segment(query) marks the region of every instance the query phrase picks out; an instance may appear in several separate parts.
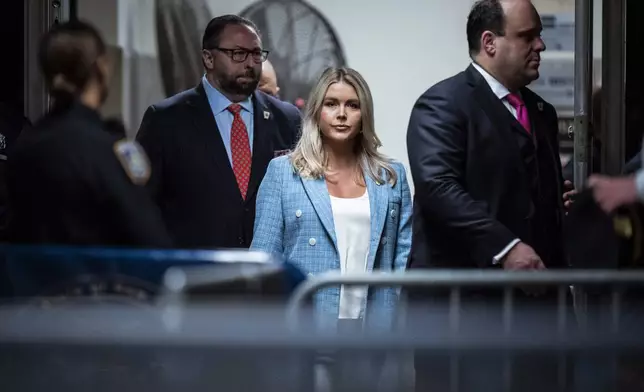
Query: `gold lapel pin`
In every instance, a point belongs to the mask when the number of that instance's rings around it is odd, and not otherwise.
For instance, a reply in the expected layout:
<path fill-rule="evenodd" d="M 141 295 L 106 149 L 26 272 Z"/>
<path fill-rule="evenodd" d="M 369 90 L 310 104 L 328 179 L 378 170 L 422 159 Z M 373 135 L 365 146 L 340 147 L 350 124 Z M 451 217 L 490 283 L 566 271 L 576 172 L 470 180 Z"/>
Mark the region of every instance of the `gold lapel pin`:
<path fill-rule="evenodd" d="M 265 121 L 266 119 L 267 121 L 270 117 L 270 112 L 268 111 L 264 111 L 263 113 Z"/>

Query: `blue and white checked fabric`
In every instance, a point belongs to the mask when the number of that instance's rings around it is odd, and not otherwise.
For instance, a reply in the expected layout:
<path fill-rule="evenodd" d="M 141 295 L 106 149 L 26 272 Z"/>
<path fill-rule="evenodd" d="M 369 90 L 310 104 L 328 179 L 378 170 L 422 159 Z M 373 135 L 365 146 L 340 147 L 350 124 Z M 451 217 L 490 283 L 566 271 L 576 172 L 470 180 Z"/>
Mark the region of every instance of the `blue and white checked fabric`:
<path fill-rule="evenodd" d="M 282 256 L 311 276 L 334 270 L 341 270 L 336 241 L 331 203 L 325 180 L 303 178 L 295 172 L 288 155 L 271 160 L 258 192 L 254 236 L 251 249 L 264 251 Z M 404 167 L 401 163 L 395 161 L 393 165 L 399 178 L 394 187 L 389 184 L 378 184 L 365 174 L 371 210 L 371 241 L 367 264 L 367 271 L 405 271 L 411 246 L 411 223 L 412 201 Z M 369 289 L 367 302 L 360 315 L 367 323 L 386 327 L 390 325 L 400 292 L 399 288 Z M 314 302 L 317 313 L 330 322 L 337 320 L 339 308 L 340 287 L 321 290 L 315 297 Z"/>

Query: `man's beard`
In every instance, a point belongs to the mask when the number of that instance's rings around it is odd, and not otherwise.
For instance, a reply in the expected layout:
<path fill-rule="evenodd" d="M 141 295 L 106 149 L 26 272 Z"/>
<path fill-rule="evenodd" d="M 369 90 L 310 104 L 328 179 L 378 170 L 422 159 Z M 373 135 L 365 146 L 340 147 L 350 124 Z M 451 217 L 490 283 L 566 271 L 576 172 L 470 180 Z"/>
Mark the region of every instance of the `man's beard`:
<path fill-rule="evenodd" d="M 237 95 L 250 96 L 256 89 L 259 83 L 259 74 L 252 70 L 248 70 L 243 76 L 249 77 L 251 81 L 245 82 L 240 82 L 236 79 L 242 75 L 231 77 L 222 75 L 221 88 L 226 91 L 232 94 Z"/>

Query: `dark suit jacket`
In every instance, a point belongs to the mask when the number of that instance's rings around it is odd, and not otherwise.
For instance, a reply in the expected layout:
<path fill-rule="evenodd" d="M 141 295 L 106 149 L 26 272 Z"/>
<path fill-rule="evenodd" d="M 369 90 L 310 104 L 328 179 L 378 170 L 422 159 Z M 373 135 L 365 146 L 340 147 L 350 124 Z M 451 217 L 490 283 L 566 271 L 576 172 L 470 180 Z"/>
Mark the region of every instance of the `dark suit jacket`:
<path fill-rule="evenodd" d="M 301 123 L 300 112 L 292 105 L 278 100 L 259 91 L 254 93 L 253 102 L 255 108 L 253 152 L 250 183 L 246 200 L 242 199 L 231 165 L 204 90 L 201 84 L 195 88 L 178 94 L 148 108 L 144 116 L 137 138 L 147 151 L 152 164 L 152 175 L 149 188 L 162 211 L 164 219 L 177 247 L 190 248 L 247 248 L 251 244 L 253 231 L 257 188 L 262 180 L 269 162 L 277 152 L 293 148 L 298 136 Z"/>
<path fill-rule="evenodd" d="M 561 226 L 563 212 L 562 195 L 563 183 L 558 153 L 557 118 L 554 108 L 525 87 L 521 92 L 530 116 L 534 138 L 528 134 L 493 92 L 478 71 L 471 66 L 467 70 L 430 88 L 417 101 L 412 111 L 407 138 L 410 166 L 415 186 L 414 227 L 410 268 L 446 267 L 451 268 L 492 267 L 494 257 L 517 237 L 534 248 L 549 268 L 563 265 Z"/>

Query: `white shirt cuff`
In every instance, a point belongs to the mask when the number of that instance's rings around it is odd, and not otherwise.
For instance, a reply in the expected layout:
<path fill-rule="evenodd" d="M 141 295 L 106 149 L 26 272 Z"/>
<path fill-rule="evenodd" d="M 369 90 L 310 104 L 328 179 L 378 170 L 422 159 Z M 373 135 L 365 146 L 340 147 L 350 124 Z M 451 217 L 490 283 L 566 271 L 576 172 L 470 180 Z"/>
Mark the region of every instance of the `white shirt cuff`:
<path fill-rule="evenodd" d="M 635 182 L 638 198 L 640 201 L 644 202 L 644 169 L 641 169 L 637 171 L 635 178 Z"/>
<path fill-rule="evenodd" d="M 520 242 L 520 239 L 517 238 L 510 242 L 501 252 L 494 256 L 493 263 L 493 265 L 498 265 L 501 261 L 514 246 Z"/>

